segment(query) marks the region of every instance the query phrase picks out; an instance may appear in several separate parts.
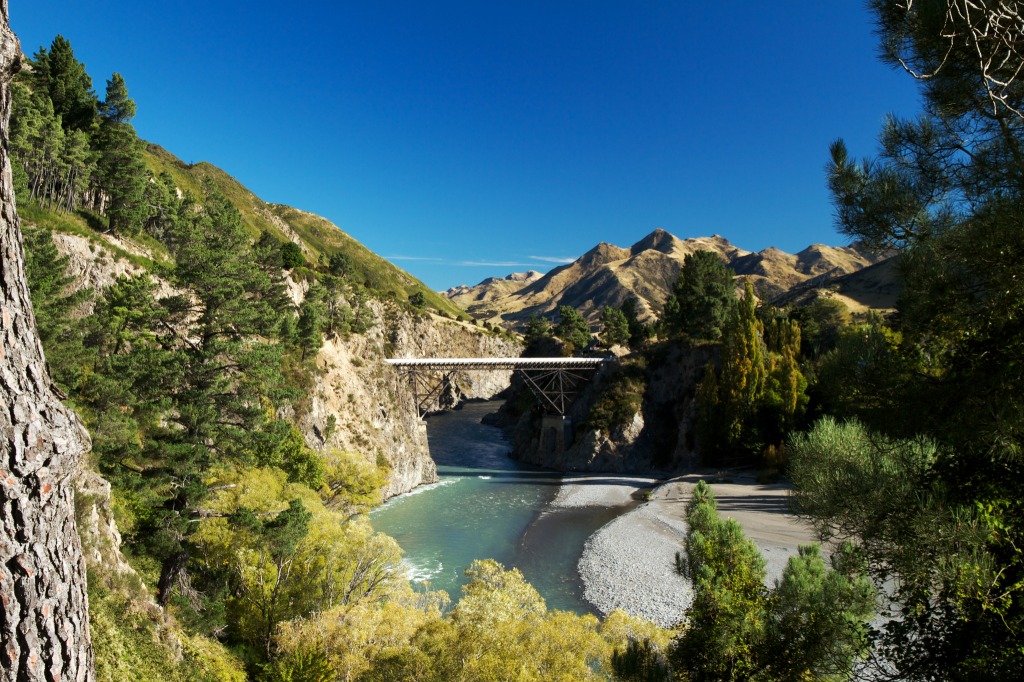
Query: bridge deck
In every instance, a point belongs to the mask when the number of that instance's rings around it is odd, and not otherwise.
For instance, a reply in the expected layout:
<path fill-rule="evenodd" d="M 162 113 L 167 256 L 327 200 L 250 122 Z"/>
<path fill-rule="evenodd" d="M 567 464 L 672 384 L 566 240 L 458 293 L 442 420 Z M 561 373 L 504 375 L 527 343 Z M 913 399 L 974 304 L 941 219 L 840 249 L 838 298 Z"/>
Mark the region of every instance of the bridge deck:
<path fill-rule="evenodd" d="M 608 361 L 608 358 L 568 358 L 403 358 L 385 359 L 386 363 L 399 368 L 434 370 L 501 370 L 584 369 L 596 368 Z"/>
<path fill-rule="evenodd" d="M 385 359 L 386 363 L 400 370 L 409 377 L 421 418 L 439 400 L 441 395 L 455 385 L 455 375 L 464 370 L 509 370 L 520 373 L 545 410 L 564 416 L 579 390 L 580 385 L 588 380 L 597 368 L 611 359 L 607 358 L 549 358 L 405 358 Z"/>

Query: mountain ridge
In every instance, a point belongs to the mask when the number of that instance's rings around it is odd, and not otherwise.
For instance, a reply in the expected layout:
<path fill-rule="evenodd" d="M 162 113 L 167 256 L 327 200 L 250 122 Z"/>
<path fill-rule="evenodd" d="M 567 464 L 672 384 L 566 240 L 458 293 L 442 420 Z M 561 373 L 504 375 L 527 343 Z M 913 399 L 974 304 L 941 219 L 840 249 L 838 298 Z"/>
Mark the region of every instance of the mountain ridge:
<path fill-rule="evenodd" d="M 602 241 L 572 262 L 558 267 L 539 277 L 524 278 L 525 273 L 513 273 L 505 278 L 489 278 L 473 286 L 460 285 L 441 293 L 475 318 L 498 324 L 518 325 L 535 315 L 553 317 L 561 305 L 570 305 L 593 322 L 605 306 L 620 307 L 629 298 L 636 298 L 641 319 L 650 320 L 657 318 L 674 285 L 686 256 L 700 250 L 715 252 L 738 277 L 749 277 L 761 299 L 772 300 L 811 280 L 819 284 L 845 277 L 885 260 L 885 256 L 860 250 L 855 246 L 833 246 L 812 244 L 795 254 L 789 254 L 776 247 L 768 247 L 757 252 L 746 251 L 719 234 L 682 239 L 659 227 L 626 249 Z M 889 299 L 876 294 L 871 307 L 891 307 Z M 875 293 L 887 289 L 876 284 Z"/>

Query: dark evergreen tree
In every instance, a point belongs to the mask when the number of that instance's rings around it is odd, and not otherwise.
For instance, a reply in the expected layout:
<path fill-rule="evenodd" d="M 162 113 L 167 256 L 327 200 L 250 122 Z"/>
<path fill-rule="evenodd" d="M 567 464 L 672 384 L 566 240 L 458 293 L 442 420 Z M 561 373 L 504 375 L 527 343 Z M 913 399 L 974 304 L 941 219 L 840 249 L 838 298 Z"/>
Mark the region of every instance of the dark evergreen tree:
<path fill-rule="evenodd" d="M 607 305 L 602 312 L 602 319 L 603 329 L 601 333 L 601 339 L 605 346 L 610 347 L 614 345 L 627 345 L 630 340 L 630 332 L 628 320 L 621 310 Z"/>
<path fill-rule="evenodd" d="M 666 314 L 666 321 L 670 330 L 683 333 L 695 339 L 716 340 L 721 337 L 727 319 L 735 300 L 735 286 L 731 273 L 716 253 L 705 251 L 698 251 L 687 255 L 673 290 L 674 301 L 679 306 Z"/>
<path fill-rule="evenodd" d="M 638 300 L 634 297 L 629 297 L 623 304 L 621 309 L 626 319 L 629 332 L 629 337 L 628 344 L 630 348 L 637 349 L 654 336 L 654 328 L 649 324 L 640 321 L 639 317 Z"/>
<path fill-rule="evenodd" d="M 347 278 L 352 271 L 352 259 L 346 254 L 340 251 L 330 255 L 328 263 L 329 273 L 333 276 L 341 278 Z"/>
<path fill-rule="evenodd" d="M 82 350 L 82 336 L 74 312 L 92 297 L 92 290 L 86 289 L 71 290 L 74 278 L 67 274 L 68 257 L 60 255 L 52 239 L 52 233 L 46 229 L 26 226 L 23 231 L 27 278 L 36 315 L 36 328 L 46 352 L 51 373 L 60 387 L 67 392 L 73 382 Z"/>
<path fill-rule="evenodd" d="M 589 324 L 572 306 L 562 305 L 559 309 L 560 320 L 554 331 L 554 335 L 571 346 L 571 350 L 583 350 L 590 345 L 592 338 Z"/>
<path fill-rule="evenodd" d="M 296 339 L 301 352 L 301 360 L 305 360 L 318 352 L 323 343 L 323 329 L 325 324 L 326 306 L 325 300 L 328 294 L 325 288 L 318 284 L 314 284 L 308 291 L 300 308 L 296 331 Z"/>
<path fill-rule="evenodd" d="M 85 65 L 76 59 L 70 43 L 62 36 L 58 34 L 54 39 L 48 52 L 42 49 L 37 55 L 37 61 L 33 68 L 39 68 L 39 74 L 35 79 L 40 86 L 45 77 L 46 83 L 46 90 L 53 105 L 55 115 L 60 117 L 66 130 L 91 131 L 97 115 L 97 98 L 92 88 L 92 81 L 85 69 Z"/>
<path fill-rule="evenodd" d="M 135 104 L 129 97 L 123 77 L 116 73 L 107 83 L 106 98 L 102 106 L 102 120 L 99 132 L 99 174 L 101 186 L 109 199 L 106 213 L 111 231 L 123 235 L 134 235 L 140 230 L 146 217 L 145 192 L 148 177 L 142 154 L 142 144 L 130 122 L 135 112 Z"/>
<path fill-rule="evenodd" d="M 282 267 L 287 270 L 306 265 L 306 260 L 300 247 L 296 244 L 292 242 L 285 242 L 280 246 L 281 252 Z"/>

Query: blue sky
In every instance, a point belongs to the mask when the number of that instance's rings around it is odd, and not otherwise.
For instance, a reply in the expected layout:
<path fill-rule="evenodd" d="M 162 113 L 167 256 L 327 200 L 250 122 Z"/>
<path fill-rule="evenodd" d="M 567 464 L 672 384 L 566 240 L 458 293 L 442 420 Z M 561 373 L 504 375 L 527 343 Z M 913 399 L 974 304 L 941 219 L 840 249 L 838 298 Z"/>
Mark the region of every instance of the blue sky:
<path fill-rule="evenodd" d="M 138 105 L 137 132 L 188 162 L 208 161 L 229 172 L 261 198 L 323 215 L 364 244 L 439 289 L 532 268 L 544 271 L 604 241 L 627 247 L 660 226 L 682 238 L 718 233 L 748 251 L 774 246 L 794 253 L 811 243 L 845 244 L 835 230 L 824 175 L 830 141 L 842 136 L 856 156 L 872 155 L 885 114 L 916 115 L 918 98 L 913 80 L 879 63 L 870 17 L 861 2 L 736 0 L 726 3 L 692 3 L 679 0 L 355 1 L 181 0 L 173 3 L 130 0 L 10 0 L 11 24 L 29 55 L 62 33 L 86 65 L 100 96 L 111 73 L 120 71 Z"/>

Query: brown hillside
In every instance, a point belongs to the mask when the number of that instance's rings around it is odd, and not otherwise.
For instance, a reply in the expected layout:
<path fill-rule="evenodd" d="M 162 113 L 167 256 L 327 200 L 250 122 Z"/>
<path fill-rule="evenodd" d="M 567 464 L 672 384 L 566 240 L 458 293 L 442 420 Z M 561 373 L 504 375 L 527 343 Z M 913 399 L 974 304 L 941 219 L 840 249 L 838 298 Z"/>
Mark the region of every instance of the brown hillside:
<path fill-rule="evenodd" d="M 505 278 L 492 278 L 472 287 L 457 287 L 445 293 L 448 298 L 474 316 L 495 323 L 520 324 L 534 314 L 554 318 L 560 305 L 572 306 L 594 322 L 604 306 L 620 307 L 630 297 L 636 298 L 643 319 L 655 319 L 662 309 L 686 256 L 700 250 L 713 251 L 738 275 L 751 278 L 760 297 L 772 300 L 811 280 L 820 284 L 858 271 L 880 260 L 853 247 L 833 247 L 815 244 L 794 255 L 773 247 L 754 253 L 738 248 L 719 235 L 681 239 L 662 229 L 657 229 L 627 249 L 604 243 L 599 244 L 572 263 L 556 268 L 542 276 L 511 275 Z M 878 298 L 875 302 L 888 303 L 888 299 Z"/>

